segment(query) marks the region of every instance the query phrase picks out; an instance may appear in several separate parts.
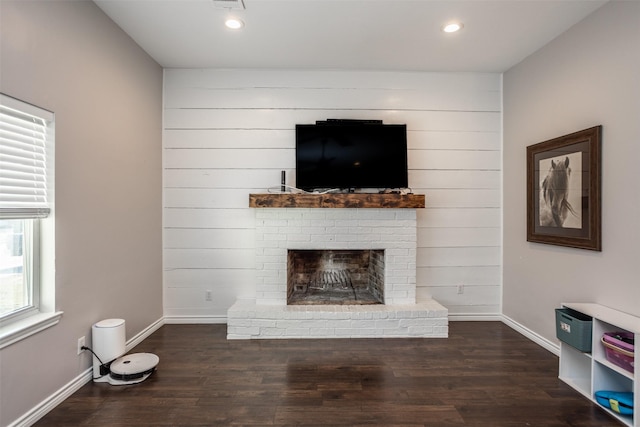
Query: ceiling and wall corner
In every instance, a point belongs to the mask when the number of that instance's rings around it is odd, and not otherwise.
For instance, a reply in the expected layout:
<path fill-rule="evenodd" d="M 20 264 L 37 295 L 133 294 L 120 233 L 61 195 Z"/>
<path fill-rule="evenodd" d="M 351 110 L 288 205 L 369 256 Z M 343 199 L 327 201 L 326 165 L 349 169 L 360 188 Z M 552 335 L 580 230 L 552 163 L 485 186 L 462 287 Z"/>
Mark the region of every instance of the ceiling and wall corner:
<path fill-rule="evenodd" d="M 519 62 L 604 4 L 602 0 L 575 1 L 499 0 L 474 1 L 423 0 L 244 0 L 245 9 L 218 7 L 229 0 L 152 0 L 146 1 L 124 0 L 93 0 L 96 4 L 164 68 L 240 68 L 263 69 L 439 71 L 450 72 L 503 72 Z M 222 24 L 231 14 L 244 21 L 245 27 L 239 32 L 228 31 Z M 465 27 L 456 34 L 447 34 L 441 31 L 443 25 L 453 20 L 461 21 Z"/>

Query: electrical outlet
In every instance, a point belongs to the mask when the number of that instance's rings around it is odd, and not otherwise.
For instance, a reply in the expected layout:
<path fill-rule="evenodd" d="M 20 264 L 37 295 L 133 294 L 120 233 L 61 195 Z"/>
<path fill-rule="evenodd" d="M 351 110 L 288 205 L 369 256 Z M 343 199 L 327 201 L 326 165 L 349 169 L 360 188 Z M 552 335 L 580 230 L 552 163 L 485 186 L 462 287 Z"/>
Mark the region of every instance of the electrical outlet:
<path fill-rule="evenodd" d="M 208 301 L 212 301 L 212 294 L 211 290 L 207 290 L 205 293 L 205 300 Z"/>
<path fill-rule="evenodd" d="M 463 294 L 464 292 L 464 284 L 459 284 L 457 287 L 457 294 Z"/>
<path fill-rule="evenodd" d="M 84 350 L 81 348 L 85 346 L 85 336 L 83 336 L 79 338 L 77 342 L 77 354 L 80 355 Z"/>

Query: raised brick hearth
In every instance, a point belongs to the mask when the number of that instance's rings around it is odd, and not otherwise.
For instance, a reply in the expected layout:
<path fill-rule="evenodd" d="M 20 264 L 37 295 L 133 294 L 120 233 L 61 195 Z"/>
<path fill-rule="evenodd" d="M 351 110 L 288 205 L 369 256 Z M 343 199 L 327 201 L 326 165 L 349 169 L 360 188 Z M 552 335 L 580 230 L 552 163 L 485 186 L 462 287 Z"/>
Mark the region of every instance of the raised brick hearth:
<path fill-rule="evenodd" d="M 255 210 L 256 220 L 256 300 L 238 300 L 228 311 L 228 339 L 348 337 L 448 337 L 448 310 L 434 300 L 416 301 L 416 209 L 392 208 L 343 209 L 323 208 L 267 208 Z M 384 252 L 384 304 L 360 305 L 343 304 L 337 305 L 287 305 L 287 260 L 289 250 L 375 250 Z"/>

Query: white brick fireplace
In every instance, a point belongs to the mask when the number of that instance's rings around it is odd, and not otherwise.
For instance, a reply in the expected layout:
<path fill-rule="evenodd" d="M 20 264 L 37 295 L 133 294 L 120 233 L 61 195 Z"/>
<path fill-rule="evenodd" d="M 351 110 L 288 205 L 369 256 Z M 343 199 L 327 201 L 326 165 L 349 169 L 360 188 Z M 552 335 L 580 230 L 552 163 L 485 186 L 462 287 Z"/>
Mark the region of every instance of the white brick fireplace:
<path fill-rule="evenodd" d="M 368 208 L 362 209 L 340 208 L 269 208 L 256 210 L 256 300 L 239 300 L 228 311 L 228 339 L 276 338 L 387 337 L 448 337 L 448 311 L 434 300 L 416 301 L 416 210 L 403 208 Z M 384 250 L 385 265 L 384 278 L 384 304 L 368 305 L 287 305 L 287 252 L 293 250 Z"/>

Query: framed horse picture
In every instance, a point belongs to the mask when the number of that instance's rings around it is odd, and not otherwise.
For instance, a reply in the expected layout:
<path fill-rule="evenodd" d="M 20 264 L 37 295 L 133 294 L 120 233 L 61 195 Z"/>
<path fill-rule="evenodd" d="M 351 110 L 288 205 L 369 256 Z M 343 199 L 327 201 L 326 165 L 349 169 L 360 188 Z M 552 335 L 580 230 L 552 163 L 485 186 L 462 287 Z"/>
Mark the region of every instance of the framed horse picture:
<path fill-rule="evenodd" d="M 597 251 L 601 251 L 601 125 L 535 144 L 527 147 L 527 241 L 572 247 Z"/>

